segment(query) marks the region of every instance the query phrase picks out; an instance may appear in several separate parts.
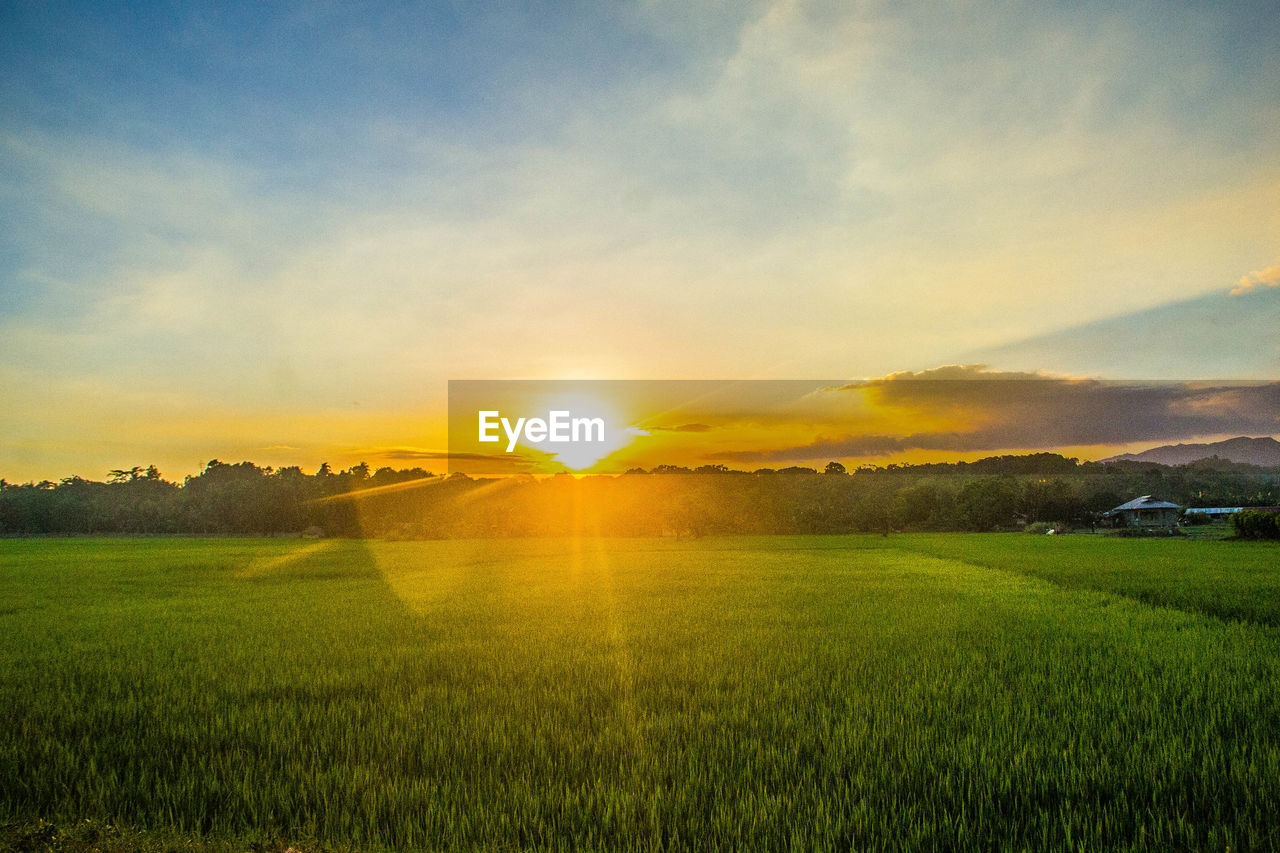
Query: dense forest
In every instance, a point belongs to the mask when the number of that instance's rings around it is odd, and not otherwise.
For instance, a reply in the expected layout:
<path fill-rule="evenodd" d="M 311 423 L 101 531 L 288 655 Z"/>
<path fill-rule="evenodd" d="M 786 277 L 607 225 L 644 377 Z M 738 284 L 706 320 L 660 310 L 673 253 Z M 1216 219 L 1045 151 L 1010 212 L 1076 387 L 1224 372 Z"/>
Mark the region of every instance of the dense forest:
<path fill-rule="evenodd" d="M 215 460 L 180 484 L 166 480 L 155 467 L 112 471 L 107 483 L 73 478 L 16 485 L 0 480 L 0 535 L 99 534 L 297 534 L 418 538 L 561 535 L 581 532 L 623 536 L 985 530 L 1014 529 L 1040 522 L 1085 528 L 1097 524 L 1102 513 L 1136 496 L 1149 494 L 1190 507 L 1280 505 L 1280 468 L 1262 468 L 1213 459 L 1175 467 L 1139 462 L 1093 463 L 1042 453 L 957 463 L 859 468 L 851 473 L 834 461 L 821 471 L 797 467 L 746 472 L 713 466 L 691 469 L 666 466 L 614 476 L 475 479 L 458 474 L 438 477 L 420 468 L 371 470 L 365 463 L 336 473 L 327 464 L 311 475 L 296 467 L 274 469 L 247 462 L 228 464 Z"/>

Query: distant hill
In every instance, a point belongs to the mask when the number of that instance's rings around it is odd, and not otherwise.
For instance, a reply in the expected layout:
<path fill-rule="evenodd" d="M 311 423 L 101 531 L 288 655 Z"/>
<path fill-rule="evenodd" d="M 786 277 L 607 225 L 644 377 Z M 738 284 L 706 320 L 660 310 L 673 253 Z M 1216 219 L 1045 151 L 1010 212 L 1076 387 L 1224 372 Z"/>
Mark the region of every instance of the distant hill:
<path fill-rule="evenodd" d="M 1100 460 L 1106 462 L 1129 460 L 1157 463 L 1167 465 L 1182 465 L 1215 456 L 1233 462 L 1268 467 L 1280 466 L 1280 442 L 1270 437 L 1237 437 L 1212 443 L 1181 444 L 1160 446 L 1135 454 L 1124 454 Z"/>

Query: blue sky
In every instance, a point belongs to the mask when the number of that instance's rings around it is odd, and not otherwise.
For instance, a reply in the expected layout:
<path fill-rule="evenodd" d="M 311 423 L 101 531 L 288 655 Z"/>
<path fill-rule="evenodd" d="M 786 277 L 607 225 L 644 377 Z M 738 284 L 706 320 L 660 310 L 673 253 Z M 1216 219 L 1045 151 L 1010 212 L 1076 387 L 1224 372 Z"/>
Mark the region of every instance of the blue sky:
<path fill-rule="evenodd" d="M 69 4 L 16 2 L 0 5 L 0 380 L 11 403 L 0 418 L 0 473 L 13 477 L 86 474 L 155 461 L 176 475 L 215 455 L 283 464 L 355 461 L 390 446 L 440 447 L 447 378 L 875 376 L 985 356 L 998 367 L 1110 376 L 1271 376 L 1278 361 L 1274 342 L 1134 365 L 1140 344 L 1109 359 L 1078 357 L 1103 320 L 1141 343 L 1202 329 L 1275 314 L 1280 248 L 1280 18 L 1265 4 L 1200 5 L 803 3 Z M 1139 319 L 1194 300 L 1172 325 Z M 1252 274 L 1249 293 L 1228 294 Z"/>

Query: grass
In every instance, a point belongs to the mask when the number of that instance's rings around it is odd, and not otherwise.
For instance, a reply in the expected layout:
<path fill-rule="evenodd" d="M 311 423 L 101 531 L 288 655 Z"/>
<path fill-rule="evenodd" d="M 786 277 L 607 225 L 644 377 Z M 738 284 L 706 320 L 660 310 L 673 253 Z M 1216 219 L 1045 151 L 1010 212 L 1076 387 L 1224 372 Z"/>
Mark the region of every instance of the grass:
<path fill-rule="evenodd" d="M 47 834 L 68 850 L 631 849 L 995 850 L 1118 849 L 1266 850 L 1280 847 L 1273 811 L 1280 798 L 1280 642 L 1277 623 L 1278 548 L 1268 545 L 1008 535 L 607 540 L 415 542 L 192 540 L 0 541 L 0 703 L 9 718 L 0 747 L 0 843 Z"/>
<path fill-rule="evenodd" d="M 901 547 L 923 554 L 1041 578 L 1064 588 L 1111 592 L 1151 604 L 1222 618 L 1272 626 L 1280 626 L 1280 547 L 1267 543 L 1227 541 L 1180 541 L 1176 539 L 1133 539 L 1122 542 L 1098 536 L 1031 536 L 1016 534 L 984 536 L 935 534 L 900 538 Z"/>
<path fill-rule="evenodd" d="M 202 838 L 176 833 L 170 830 L 141 830 L 122 828 L 108 821 L 87 819 L 60 825 L 41 820 L 0 824 L 0 849 L 14 853 L 245 853 L 343 853 L 314 843 L 290 843 L 283 840 L 246 842 L 223 838 Z"/>

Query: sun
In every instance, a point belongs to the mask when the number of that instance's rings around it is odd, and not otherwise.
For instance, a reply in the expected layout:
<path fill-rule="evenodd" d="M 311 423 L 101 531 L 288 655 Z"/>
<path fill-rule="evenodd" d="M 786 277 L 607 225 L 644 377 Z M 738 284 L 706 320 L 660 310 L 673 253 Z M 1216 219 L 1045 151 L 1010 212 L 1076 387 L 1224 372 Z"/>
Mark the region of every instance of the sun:
<path fill-rule="evenodd" d="M 610 455 L 632 443 L 638 437 L 648 433 L 631 425 L 615 401 L 596 395 L 580 392 L 563 392 L 547 396 L 542 402 L 548 411 L 570 411 L 574 418 L 602 419 L 604 426 L 603 435 L 592 434 L 590 440 L 578 440 L 555 445 L 556 449 L 550 455 L 551 461 L 573 472 L 584 472 L 590 470 Z"/>

